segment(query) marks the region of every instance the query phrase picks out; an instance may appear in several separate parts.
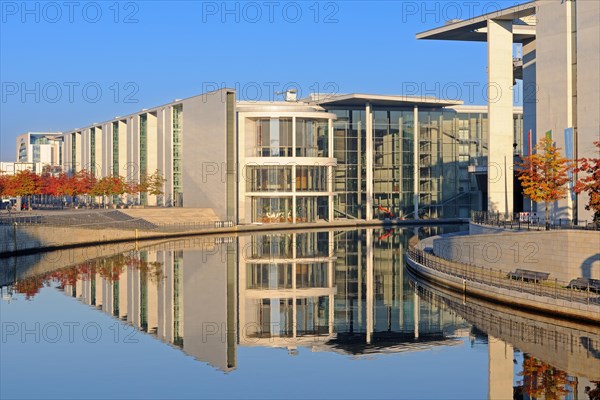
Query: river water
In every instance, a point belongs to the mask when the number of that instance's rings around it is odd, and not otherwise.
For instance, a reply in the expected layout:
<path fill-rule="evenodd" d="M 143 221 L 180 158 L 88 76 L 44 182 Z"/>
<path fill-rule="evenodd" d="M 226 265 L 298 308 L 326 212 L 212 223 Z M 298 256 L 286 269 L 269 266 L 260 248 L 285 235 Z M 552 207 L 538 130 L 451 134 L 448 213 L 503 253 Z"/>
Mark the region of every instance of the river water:
<path fill-rule="evenodd" d="M 265 233 L 235 237 L 209 237 L 92 247 L 0 260 L 1 320 L 0 398 L 320 398 L 525 399 L 589 399 L 600 378 L 600 328 L 539 316 L 472 299 L 419 280 L 406 269 L 404 257 L 410 239 L 457 230 L 461 227 L 417 228 Z"/>

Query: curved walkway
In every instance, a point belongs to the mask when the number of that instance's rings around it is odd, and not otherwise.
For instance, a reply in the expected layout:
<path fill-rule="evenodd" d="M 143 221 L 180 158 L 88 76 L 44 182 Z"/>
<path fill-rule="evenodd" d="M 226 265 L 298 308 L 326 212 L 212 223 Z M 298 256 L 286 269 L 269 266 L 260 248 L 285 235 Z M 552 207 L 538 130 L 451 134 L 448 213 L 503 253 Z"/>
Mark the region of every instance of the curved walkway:
<path fill-rule="evenodd" d="M 569 289 L 563 286 L 509 279 L 504 273 L 475 266 L 446 260 L 412 246 L 407 252 L 407 262 L 410 269 L 423 278 L 461 292 L 465 295 L 471 295 L 506 304 L 514 307 L 533 310 L 539 312 L 596 323 L 600 322 L 600 294 L 589 290 L 584 291 L 573 289 Z"/>

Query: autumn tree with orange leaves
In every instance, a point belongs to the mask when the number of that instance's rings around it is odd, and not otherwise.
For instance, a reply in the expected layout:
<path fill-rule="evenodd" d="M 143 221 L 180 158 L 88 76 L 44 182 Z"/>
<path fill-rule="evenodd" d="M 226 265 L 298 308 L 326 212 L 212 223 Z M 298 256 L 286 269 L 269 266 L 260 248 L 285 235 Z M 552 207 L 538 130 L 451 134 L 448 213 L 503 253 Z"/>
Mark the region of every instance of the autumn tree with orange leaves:
<path fill-rule="evenodd" d="M 560 153 L 560 149 L 553 145 L 552 139 L 545 137 L 535 146 L 536 152 L 528 156 L 524 156 L 521 162 L 517 164 L 518 169 L 517 174 L 523 188 L 523 193 L 533 201 L 545 203 L 545 215 L 546 225 L 549 221 L 549 211 L 548 204 L 566 197 L 569 190 L 567 184 L 569 180 L 568 174 L 573 168 L 571 161 L 564 157 Z"/>
<path fill-rule="evenodd" d="M 587 193 L 589 196 L 589 201 L 585 208 L 587 210 L 594 212 L 594 222 L 600 222 L 600 141 L 598 141 L 593 143 L 597 147 L 599 158 L 584 158 L 577 160 L 578 165 L 574 172 L 581 174 L 586 174 L 582 177 L 575 183 L 574 190 L 576 194 Z"/>

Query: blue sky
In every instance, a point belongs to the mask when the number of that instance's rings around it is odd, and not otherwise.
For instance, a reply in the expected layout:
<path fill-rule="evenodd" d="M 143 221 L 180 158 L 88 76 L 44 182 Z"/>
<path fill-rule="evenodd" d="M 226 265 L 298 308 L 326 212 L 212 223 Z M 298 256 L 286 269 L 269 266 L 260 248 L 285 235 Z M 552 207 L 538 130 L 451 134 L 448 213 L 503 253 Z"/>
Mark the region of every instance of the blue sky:
<path fill-rule="evenodd" d="M 466 18 L 513 5 L 518 1 L 438 1 L 403 1 L 393 2 L 331 1 L 318 2 L 310 1 L 235 2 L 192 1 L 170 2 L 157 1 L 123 2 L 23 2 L 1 1 L 0 52 L 0 80 L 2 84 L 0 103 L 0 160 L 15 160 L 15 136 L 28 131 L 56 131 L 77 128 L 222 86 L 238 88 L 238 98 L 272 100 L 275 93 L 293 85 L 304 96 L 312 91 L 346 93 L 350 92 L 431 95 L 443 98 L 461 98 L 468 104 L 483 104 L 486 79 L 486 43 L 417 41 L 414 34 L 443 24 L 447 19 Z"/>

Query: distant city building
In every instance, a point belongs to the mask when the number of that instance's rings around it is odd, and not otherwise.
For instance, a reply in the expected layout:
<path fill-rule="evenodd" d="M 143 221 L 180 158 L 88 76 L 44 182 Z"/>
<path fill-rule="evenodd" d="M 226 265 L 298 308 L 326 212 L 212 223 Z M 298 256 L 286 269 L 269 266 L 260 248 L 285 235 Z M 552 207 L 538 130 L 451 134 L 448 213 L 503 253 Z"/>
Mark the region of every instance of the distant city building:
<path fill-rule="evenodd" d="M 63 148 L 62 144 L 63 138 L 62 133 L 36 132 L 30 132 L 20 135 L 16 139 L 16 158 L 17 162 L 40 163 L 42 167 L 49 165 L 52 166 L 58 166 L 62 164 L 62 152 Z M 42 172 L 36 170 L 37 174 Z"/>

